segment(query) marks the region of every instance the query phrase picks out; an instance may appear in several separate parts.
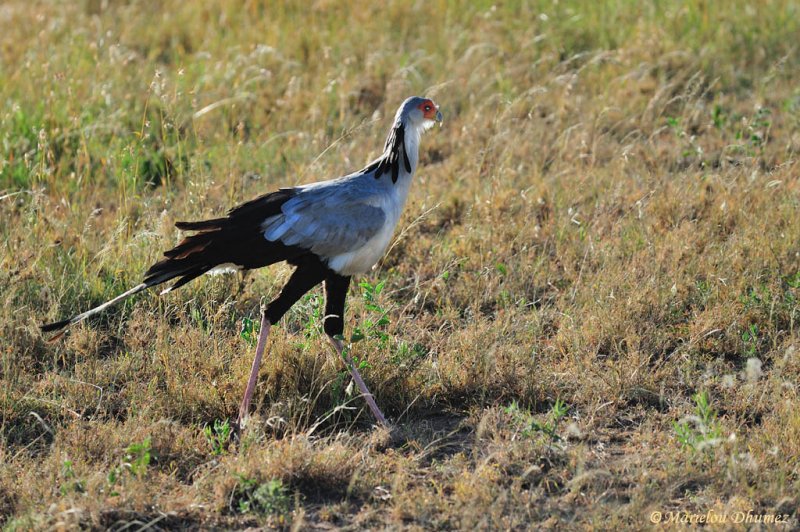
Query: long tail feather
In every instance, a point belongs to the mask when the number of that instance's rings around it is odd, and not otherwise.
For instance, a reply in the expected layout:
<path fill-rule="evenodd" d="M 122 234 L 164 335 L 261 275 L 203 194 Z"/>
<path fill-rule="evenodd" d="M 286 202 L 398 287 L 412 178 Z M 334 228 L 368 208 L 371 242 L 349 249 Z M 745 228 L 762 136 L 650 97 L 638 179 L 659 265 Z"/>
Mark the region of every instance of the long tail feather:
<path fill-rule="evenodd" d="M 243 204 L 231 210 L 227 217 L 193 222 L 177 222 L 176 226 L 182 230 L 196 232 L 185 237 L 178 245 L 164 253 L 165 258 L 152 265 L 146 272 L 142 283 L 102 305 L 69 319 L 40 326 L 43 332 L 62 331 L 71 325 L 80 322 L 135 294 L 151 287 L 177 279 L 175 283 L 161 293 L 169 292 L 210 271 L 222 264 L 234 264 L 238 270 L 258 268 L 284 260 L 290 260 L 308 251 L 265 239 L 261 227 L 263 220 L 280 212 L 281 205 L 295 194 L 294 189 L 282 189 Z"/>
<path fill-rule="evenodd" d="M 142 283 L 106 302 L 90 310 L 75 316 L 66 320 L 43 325 L 41 327 L 42 332 L 53 332 L 62 330 L 69 326 L 84 320 L 103 311 L 109 307 L 114 305 L 125 299 L 150 287 L 152 284 Z"/>

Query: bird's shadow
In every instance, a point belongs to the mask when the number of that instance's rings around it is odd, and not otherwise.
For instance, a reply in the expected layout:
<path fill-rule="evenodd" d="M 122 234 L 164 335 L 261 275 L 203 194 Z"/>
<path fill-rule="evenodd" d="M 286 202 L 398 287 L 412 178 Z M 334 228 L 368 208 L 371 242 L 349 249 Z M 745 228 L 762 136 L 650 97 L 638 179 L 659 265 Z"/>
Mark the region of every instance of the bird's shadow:
<path fill-rule="evenodd" d="M 381 450 L 392 449 L 402 452 L 416 454 L 416 459 L 422 464 L 429 464 L 435 460 L 441 460 L 458 453 L 469 449 L 474 438 L 474 428 L 467 422 L 469 418 L 462 413 L 442 411 L 420 413 L 406 419 L 401 423 L 394 424 L 389 431 L 387 445 Z"/>

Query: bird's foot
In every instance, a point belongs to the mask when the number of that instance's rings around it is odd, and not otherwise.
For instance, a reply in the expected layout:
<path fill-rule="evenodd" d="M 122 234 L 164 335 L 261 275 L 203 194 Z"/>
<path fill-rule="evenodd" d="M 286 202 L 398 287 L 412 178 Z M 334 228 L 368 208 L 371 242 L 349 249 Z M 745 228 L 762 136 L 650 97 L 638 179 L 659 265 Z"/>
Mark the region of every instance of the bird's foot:
<path fill-rule="evenodd" d="M 329 337 L 339 356 L 344 359 L 346 365 L 362 395 L 366 401 L 373 415 L 380 425 L 388 429 L 392 429 L 390 425 L 376 403 L 373 396 L 366 385 L 359 373 L 346 349 L 343 341 L 336 338 Z"/>
<path fill-rule="evenodd" d="M 238 440 L 242 434 L 250 417 L 246 416 L 242 417 L 241 413 L 231 424 L 232 433 L 236 438 Z"/>

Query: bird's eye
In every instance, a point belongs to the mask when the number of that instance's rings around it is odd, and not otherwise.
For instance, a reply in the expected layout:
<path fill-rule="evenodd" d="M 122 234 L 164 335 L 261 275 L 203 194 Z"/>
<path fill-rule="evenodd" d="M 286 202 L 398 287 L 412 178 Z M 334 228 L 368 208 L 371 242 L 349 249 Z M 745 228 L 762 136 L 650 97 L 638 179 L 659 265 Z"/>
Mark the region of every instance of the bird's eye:
<path fill-rule="evenodd" d="M 425 111 L 429 111 L 431 110 L 431 106 L 426 104 L 424 108 Z"/>

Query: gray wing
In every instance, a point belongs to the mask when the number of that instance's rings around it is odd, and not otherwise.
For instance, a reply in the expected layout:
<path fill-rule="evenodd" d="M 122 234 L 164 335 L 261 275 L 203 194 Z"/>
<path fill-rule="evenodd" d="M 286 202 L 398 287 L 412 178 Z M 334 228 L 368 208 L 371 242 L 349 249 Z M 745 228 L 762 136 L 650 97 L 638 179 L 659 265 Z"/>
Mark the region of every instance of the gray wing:
<path fill-rule="evenodd" d="M 281 209 L 281 214 L 267 218 L 262 225 L 265 238 L 271 241 L 279 241 L 286 245 L 297 246 L 307 249 L 320 256 L 329 257 L 358 249 L 377 234 L 385 224 L 386 216 L 378 201 L 378 197 L 373 194 L 364 195 L 353 187 L 351 182 L 330 182 L 324 186 L 300 187 L 297 195 L 284 203 Z"/>

